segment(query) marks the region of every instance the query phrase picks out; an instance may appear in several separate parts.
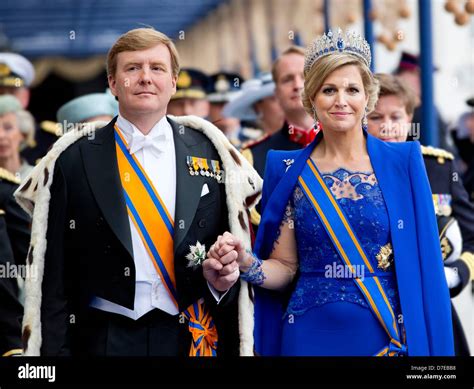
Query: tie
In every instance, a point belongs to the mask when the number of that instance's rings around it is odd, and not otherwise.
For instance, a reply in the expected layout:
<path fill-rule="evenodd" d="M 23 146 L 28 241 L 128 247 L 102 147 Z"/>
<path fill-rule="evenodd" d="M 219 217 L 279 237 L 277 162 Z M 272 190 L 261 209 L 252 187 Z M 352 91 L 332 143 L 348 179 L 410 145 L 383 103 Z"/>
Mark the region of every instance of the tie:
<path fill-rule="evenodd" d="M 151 135 L 146 136 L 139 132 L 134 132 L 131 140 L 129 144 L 130 148 L 130 154 L 133 154 L 142 149 L 148 148 L 155 156 L 159 156 L 160 153 L 165 149 L 167 140 L 166 135 L 162 133 L 158 133 Z"/>

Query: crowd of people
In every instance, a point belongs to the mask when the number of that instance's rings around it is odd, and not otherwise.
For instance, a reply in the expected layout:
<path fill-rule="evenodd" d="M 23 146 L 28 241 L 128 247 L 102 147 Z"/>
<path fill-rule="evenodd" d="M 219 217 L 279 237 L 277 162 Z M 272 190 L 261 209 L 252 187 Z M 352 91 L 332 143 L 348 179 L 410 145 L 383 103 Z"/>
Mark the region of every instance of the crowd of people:
<path fill-rule="evenodd" d="M 334 30 L 316 38 L 306 49 L 293 45 L 279 55 L 270 71 L 245 81 L 241 75 L 223 71 L 209 76 L 197 69 L 180 67 L 179 54 L 169 37 L 151 28 L 138 28 L 121 35 L 107 54 L 108 91 L 76 97 L 58 109 L 56 121 L 37 124 L 28 109 L 34 67 L 25 57 L 14 53 L 0 53 L 0 317 L 0 355 L 89 356 L 226 356 L 230 355 L 295 356 L 430 356 L 470 355 L 466 333 L 450 299 L 471 287 L 474 270 L 474 100 L 467 100 L 468 110 L 449 130 L 440 117 L 441 133 L 451 136 L 456 148 L 449 151 L 419 144 L 420 131 L 431 131 L 420 123 L 420 72 L 417 57 L 404 52 L 394 74 L 371 73 L 371 47 L 357 33 Z"/>

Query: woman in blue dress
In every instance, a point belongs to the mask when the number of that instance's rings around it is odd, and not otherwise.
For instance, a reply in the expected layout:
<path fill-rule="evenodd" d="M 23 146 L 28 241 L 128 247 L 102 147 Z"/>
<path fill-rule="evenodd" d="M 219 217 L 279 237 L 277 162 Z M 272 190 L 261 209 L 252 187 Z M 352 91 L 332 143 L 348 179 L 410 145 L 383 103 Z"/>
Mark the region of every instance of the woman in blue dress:
<path fill-rule="evenodd" d="M 227 269 L 238 268 L 242 279 L 253 284 L 255 292 L 254 335 L 256 352 L 261 355 L 306 356 L 340 356 L 453 355 L 453 345 L 449 294 L 444 275 L 431 194 L 418 143 L 402 144 L 386 144 L 366 133 L 366 117 L 377 101 L 378 85 L 370 70 L 370 47 L 360 36 L 339 31 L 317 38 L 307 50 L 305 58 L 305 87 L 303 100 L 306 110 L 313 115 L 321 130 L 315 140 L 306 149 L 295 151 L 272 151 L 268 154 L 262 199 L 262 218 L 253 252 L 245 249 L 239 239 L 228 233 L 219 238 L 208 254 L 210 259 L 219 261 Z"/>

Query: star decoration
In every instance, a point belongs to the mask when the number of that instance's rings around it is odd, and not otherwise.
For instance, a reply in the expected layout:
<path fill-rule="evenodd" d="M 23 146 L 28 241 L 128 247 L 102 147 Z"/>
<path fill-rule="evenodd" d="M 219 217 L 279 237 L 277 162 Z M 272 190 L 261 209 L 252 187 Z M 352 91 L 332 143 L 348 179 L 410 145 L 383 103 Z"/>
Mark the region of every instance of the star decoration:
<path fill-rule="evenodd" d="M 188 259 L 188 263 L 187 267 L 191 267 L 196 268 L 201 265 L 202 265 L 202 263 L 206 258 L 206 250 L 205 245 L 203 245 L 198 241 L 197 240 L 196 245 L 190 245 L 190 252 L 186 256 L 187 261 Z"/>

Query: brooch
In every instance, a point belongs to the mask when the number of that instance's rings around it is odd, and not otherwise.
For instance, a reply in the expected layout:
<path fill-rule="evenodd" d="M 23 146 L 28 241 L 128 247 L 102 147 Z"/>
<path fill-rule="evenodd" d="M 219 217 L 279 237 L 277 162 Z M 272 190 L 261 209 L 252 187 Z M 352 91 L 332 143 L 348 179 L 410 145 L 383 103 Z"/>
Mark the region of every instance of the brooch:
<path fill-rule="evenodd" d="M 187 267 L 191 267 L 196 268 L 201 265 L 202 265 L 202 263 L 206 258 L 206 250 L 205 245 L 203 245 L 198 241 L 197 240 L 196 245 L 190 245 L 190 251 L 186 256 L 187 261 L 188 259 L 188 263 Z"/>
<path fill-rule="evenodd" d="M 388 269 L 393 261 L 393 252 L 392 248 L 391 243 L 387 243 L 387 244 L 381 247 L 378 254 L 376 256 L 378 262 L 378 266 L 376 266 L 384 271 Z"/>
<path fill-rule="evenodd" d="M 291 166 L 294 162 L 294 159 L 284 159 L 283 162 L 285 163 L 286 167 L 285 174 L 287 171 Z"/>

